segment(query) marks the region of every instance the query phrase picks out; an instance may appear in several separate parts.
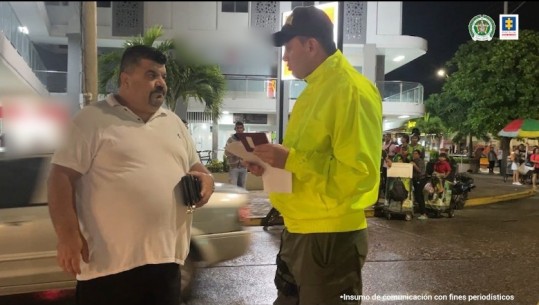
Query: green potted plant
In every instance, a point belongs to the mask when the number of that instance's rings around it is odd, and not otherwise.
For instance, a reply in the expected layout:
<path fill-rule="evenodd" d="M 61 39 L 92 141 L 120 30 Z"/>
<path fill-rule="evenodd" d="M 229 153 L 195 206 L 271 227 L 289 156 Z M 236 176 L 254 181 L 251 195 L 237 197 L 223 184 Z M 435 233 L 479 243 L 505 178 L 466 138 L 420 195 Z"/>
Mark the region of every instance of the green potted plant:
<path fill-rule="evenodd" d="M 224 172 L 223 167 L 223 162 L 217 160 L 213 160 L 208 164 L 207 163 L 206 168 L 212 173 L 220 173 Z"/>

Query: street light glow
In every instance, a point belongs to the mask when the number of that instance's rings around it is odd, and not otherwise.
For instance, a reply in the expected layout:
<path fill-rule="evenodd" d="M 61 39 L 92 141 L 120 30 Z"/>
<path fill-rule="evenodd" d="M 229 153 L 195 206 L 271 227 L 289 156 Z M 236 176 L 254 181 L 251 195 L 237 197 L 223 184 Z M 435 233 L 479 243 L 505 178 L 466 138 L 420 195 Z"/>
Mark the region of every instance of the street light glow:
<path fill-rule="evenodd" d="M 440 77 L 446 77 L 447 75 L 445 70 L 444 69 L 440 69 L 437 71 L 437 75 Z"/>

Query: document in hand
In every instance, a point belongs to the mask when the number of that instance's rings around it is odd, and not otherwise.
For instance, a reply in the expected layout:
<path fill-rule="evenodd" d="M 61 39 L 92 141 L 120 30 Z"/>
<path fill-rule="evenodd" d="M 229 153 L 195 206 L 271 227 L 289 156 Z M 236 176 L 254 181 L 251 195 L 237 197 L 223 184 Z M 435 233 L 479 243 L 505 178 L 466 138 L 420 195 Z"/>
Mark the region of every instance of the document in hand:
<path fill-rule="evenodd" d="M 262 177 L 265 192 L 292 193 L 292 173 L 283 169 L 271 167 L 271 166 L 263 161 L 251 152 L 247 151 L 246 147 L 240 142 L 231 142 L 225 148 L 225 150 L 239 157 L 245 161 L 248 162 L 259 164 L 264 168 L 264 173 Z"/>
<path fill-rule="evenodd" d="M 237 133 L 236 135 L 243 145 L 248 152 L 253 152 L 255 146 L 269 143 L 268 139 L 265 133 Z"/>

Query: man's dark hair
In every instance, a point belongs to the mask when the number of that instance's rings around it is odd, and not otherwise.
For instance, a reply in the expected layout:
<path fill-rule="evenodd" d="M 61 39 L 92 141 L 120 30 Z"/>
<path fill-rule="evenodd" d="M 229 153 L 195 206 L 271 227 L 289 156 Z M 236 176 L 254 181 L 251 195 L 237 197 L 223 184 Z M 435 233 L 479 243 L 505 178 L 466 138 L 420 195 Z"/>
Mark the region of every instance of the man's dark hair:
<path fill-rule="evenodd" d="M 167 57 L 160 51 L 155 48 L 148 46 L 142 45 L 138 45 L 127 48 L 124 52 L 121 59 L 120 66 L 120 73 L 124 72 L 130 67 L 138 65 L 142 59 L 146 59 L 151 60 L 158 63 L 158 64 L 165 65 L 167 61 Z M 118 80 L 119 87 L 121 84 L 120 77 Z"/>
<path fill-rule="evenodd" d="M 241 126 L 244 127 L 244 123 L 240 121 L 238 121 L 235 123 L 235 127 Z"/>

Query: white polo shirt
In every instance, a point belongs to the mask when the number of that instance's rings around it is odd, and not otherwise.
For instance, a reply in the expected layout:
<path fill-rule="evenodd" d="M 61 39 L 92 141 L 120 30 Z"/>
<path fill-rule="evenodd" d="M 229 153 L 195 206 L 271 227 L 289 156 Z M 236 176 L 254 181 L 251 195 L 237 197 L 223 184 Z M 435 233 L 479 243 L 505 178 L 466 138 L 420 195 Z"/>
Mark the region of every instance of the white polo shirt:
<path fill-rule="evenodd" d="M 188 253 L 192 216 L 186 212 L 178 186 L 180 180 L 199 159 L 192 140 L 183 122 L 171 111 L 161 108 L 145 123 L 130 110 L 117 102 L 112 94 L 105 100 L 83 108 L 74 119 L 65 142 L 54 154 L 52 163 L 73 169 L 82 174 L 76 189 L 76 206 L 81 230 L 88 243 L 90 255 L 88 264 L 82 262 L 78 280 L 86 280 L 117 273 L 147 264 L 176 262 L 182 265 Z"/>

